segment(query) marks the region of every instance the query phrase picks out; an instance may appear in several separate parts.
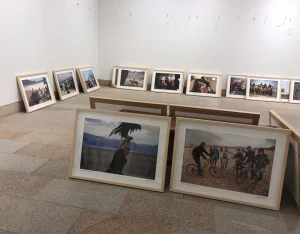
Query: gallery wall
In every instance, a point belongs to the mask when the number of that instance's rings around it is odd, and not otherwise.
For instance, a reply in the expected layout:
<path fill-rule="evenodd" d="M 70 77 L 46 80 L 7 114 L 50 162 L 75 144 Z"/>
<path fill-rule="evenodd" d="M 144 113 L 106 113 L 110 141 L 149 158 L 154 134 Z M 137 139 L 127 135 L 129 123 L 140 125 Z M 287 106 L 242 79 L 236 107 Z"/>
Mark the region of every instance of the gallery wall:
<path fill-rule="evenodd" d="M 0 0 L 0 56 L 1 77 L 0 94 L 0 106 L 11 104 L 21 100 L 16 80 L 16 75 L 21 73 L 48 72 L 51 77 L 51 86 L 55 85 L 52 78 L 52 69 L 81 66 L 84 65 L 93 65 L 97 73 L 97 34 L 98 30 L 97 23 L 98 0 L 53 0 L 49 1 L 33 0 Z"/>
<path fill-rule="evenodd" d="M 295 0 L 178 0 L 99 0 L 98 31 L 99 35 L 98 42 L 98 74 L 101 79 L 110 79 L 111 67 L 115 65 L 144 66 L 152 68 L 174 69 L 178 70 L 223 73 L 223 79 L 222 86 L 225 90 L 227 73 L 234 73 L 296 77 L 300 77 L 300 1 Z"/>

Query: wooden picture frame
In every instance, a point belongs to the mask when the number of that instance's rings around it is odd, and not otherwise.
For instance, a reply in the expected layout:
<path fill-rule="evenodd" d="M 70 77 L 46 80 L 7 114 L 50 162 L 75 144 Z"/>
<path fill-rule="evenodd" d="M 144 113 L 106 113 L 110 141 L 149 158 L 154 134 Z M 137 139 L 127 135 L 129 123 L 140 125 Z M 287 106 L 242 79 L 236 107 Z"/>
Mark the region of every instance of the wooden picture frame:
<path fill-rule="evenodd" d="M 147 90 L 148 80 L 148 68 L 132 67 L 130 67 L 120 66 L 118 70 L 117 84 L 117 88 L 126 89 L 132 90 L 143 91 Z M 129 79 L 127 83 L 126 84 L 126 80 L 129 74 L 130 71 L 134 79 Z M 139 76 L 141 77 L 136 77 Z"/>
<path fill-rule="evenodd" d="M 205 120 L 180 118 L 176 118 L 176 125 L 174 145 L 173 160 L 171 176 L 170 191 L 180 193 L 214 199 L 257 207 L 274 210 L 279 210 L 280 206 L 282 190 L 288 146 L 288 138 L 290 134 L 291 130 L 273 128 L 260 126 L 254 126 Z M 195 180 L 191 181 L 190 177 L 183 177 L 184 173 L 188 173 L 187 167 L 193 164 L 193 160 L 190 160 L 192 164 L 186 165 L 185 159 L 191 157 L 192 154 L 186 153 L 187 147 L 194 147 L 190 141 L 204 141 L 208 142 L 206 147 L 209 147 L 215 139 L 220 142 L 221 140 L 226 139 L 226 145 L 230 144 L 228 150 L 232 150 L 233 146 L 241 148 L 241 145 L 251 145 L 256 152 L 257 142 L 271 142 L 274 146 L 274 150 L 270 165 L 269 174 L 271 174 L 268 186 L 269 188 L 265 195 L 264 193 L 255 194 L 259 189 L 252 188 L 254 193 L 247 191 L 240 193 L 241 188 L 235 187 L 229 187 L 224 184 L 227 189 L 219 187 L 221 182 L 214 184 L 214 178 L 209 180 L 207 171 L 200 180 Z M 202 138 L 194 133 L 186 142 L 186 135 L 188 131 L 202 132 Z M 253 179 L 245 178 L 245 186 L 249 188 L 254 181 Z M 216 173 L 218 168 L 218 162 L 215 170 L 212 161 L 208 163 L 212 169 L 212 173 Z M 258 148 L 264 147 L 266 153 L 270 155 L 271 150 L 266 151 L 267 145 L 263 144 Z M 236 137 L 229 139 L 222 137 L 225 134 Z M 219 138 L 210 138 L 209 134 L 219 135 Z M 221 145 L 213 142 L 214 147 Z M 238 143 L 231 139 L 239 139 Z M 206 177 L 206 182 L 202 179 Z M 250 138 L 253 142 L 249 142 Z M 248 184 L 248 180 L 252 181 Z M 194 167 L 197 168 L 196 164 Z"/>
<path fill-rule="evenodd" d="M 290 96 L 291 80 L 290 78 L 282 78 L 281 81 L 281 89 L 280 98 L 280 102 L 287 103 L 290 101 Z M 283 93 L 287 88 L 288 90 L 288 94 L 283 94 Z M 288 85 L 287 85 L 284 83 L 288 82 Z"/>
<path fill-rule="evenodd" d="M 155 92 L 168 93 L 172 93 L 179 94 L 183 93 L 184 79 L 184 71 L 168 70 L 160 70 L 156 69 L 153 71 L 152 78 L 151 87 L 151 91 Z M 175 85 L 173 90 L 171 83 L 172 81 L 176 86 L 176 78 L 178 83 L 179 81 L 178 88 L 179 89 L 176 89 Z M 167 81 L 162 81 L 162 80 L 166 80 Z"/>
<path fill-rule="evenodd" d="M 233 98 L 242 99 L 246 99 L 246 92 L 248 77 L 247 75 L 240 75 L 228 74 L 227 79 L 226 96 L 226 97 Z M 235 91 L 232 91 L 231 93 L 231 80 L 234 79 L 243 79 L 244 83 L 245 81 L 245 86 L 244 91 L 245 89 L 245 93 L 244 95 L 239 93 L 239 92 L 243 92 L 243 87 L 239 88 L 238 86 L 237 89 L 239 90 Z M 234 88 L 235 89 L 236 85 Z"/>
<path fill-rule="evenodd" d="M 73 140 L 73 153 L 70 159 L 69 177 L 72 178 L 98 182 L 122 186 L 142 189 L 160 192 L 164 192 L 165 183 L 166 165 L 170 126 L 171 121 L 169 117 L 149 115 L 136 114 L 121 112 L 99 110 L 81 109 L 76 109 L 75 124 L 75 128 Z M 138 144 L 140 149 L 146 150 L 143 143 L 137 141 L 131 142 L 138 138 L 141 142 L 141 135 L 133 135 L 138 134 L 144 129 L 149 132 L 154 126 L 156 133 L 159 128 L 158 134 L 150 139 L 146 133 L 146 142 L 151 141 L 157 141 L 157 149 L 155 150 L 156 156 L 149 156 L 148 162 L 152 160 L 156 157 L 154 173 L 144 169 L 130 174 L 129 171 L 130 166 L 127 167 L 128 170 L 124 172 L 124 166 L 118 171 L 114 171 L 113 159 L 111 163 L 102 160 L 100 164 L 95 162 L 93 169 L 86 169 L 84 154 L 82 156 L 84 136 L 85 129 L 90 129 L 86 121 L 90 121 L 93 125 L 92 129 L 98 128 L 97 121 L 99 121 L 103 128 L 112 128 L 113 132 L 109 129 L 107 133 L 111 132 L 109 136 L 113 136 L 119 132 L 114 130 L 122 128 L 120 126 L 125 123 L 133 123 L 135 118 L 135 125 L 140 125 L 140 131 L 127 131 L 127 136 L 122 136 L 121 142 L 124 137 L 123 143 L 119 147 L 116 152 L 112 152 L 113 158 L 119 150 L 127 148 L 132 155 L 130 159 L 130 155 L 124 155 L 128 160 L 138 160 L 140 157 L 145 157 L 150 154 L 151 150 L 148 146 L 146 156 L 142 153 L 138 153 Z M 107 151 L 111 148 L 107 148 L 109 143 L 106 143 L 101 136 L 100 141 L 106 144 L 104 148 L 98 147 L 93 149 Z M 135 174 L 146 172 L 147 176 L 140 176 Z M 104 167 L 104 171 L 95 168 L 99 166 Z M 99 133 L 106 136 L 103 131 L 96 131 Z M 113 129 L 116 125 L 112 123 L 120 124 L 117 128 Z M 132 154 L 139 154 L 134 159 Z M 97 159 L 99 159 L 99 151 L 97 151 Z M 106 152 L 104 157 L 108 157 L 109 154 Z M 91 156 L 85 158 L 93 160 Z M 109 126 L 105 123 L 109 121 Z M 115 139 L 120 138 L 115 135 Z M 156 147 L 154 144 L 151 148 Z M 147 161 L 143 161 L 144 165 Z M 111 170 L 105 170 L 107 168 Z"/>
<path fill-rule="evenodd" d="M 172 117 L 172 129 L 176 128 L 175 127 L 175 118 L 178 117 L 202 119 L 218 121 L 245 124 L 254 125 L 258 125 L 260 117 L 260 113 L 231 110 L 221 109 L 199 107 L 187 106 L 177 105 L 171 104 L 170 107 L 170 117 Z M 179 115 L 175 112 L 180 112 L 184 114 Z"/>
<path fill-rule="evenodd" d="M 209 97 L 221 97 L 222 74 L 205 73 L 193 72 L 192 72 L 188 74 L 188 75 L 186 91 L 186 95 L 202 96 Z M 215 83 L 215 88 L 207 88 L 208 84 L 210 87 L 211 83 Z M 200 88 L 199 80 L 202 85 L 203 83 L 203 89 L 201 86 Z M 207 93 L 210 89 L 212 93 Z M 212 79 L 209 82 L 208 79 Z M 197 81 L 196 85 L 195 83 L 196 79 Z M 204 80 L 201 82 L 202 78 Z M 191 79 L 194 78 L 194 80 Z M 200 92 L 198 91 L 201 90 Z"/>
<path fill-rule="evenodd" d="M 90 102 L 90 108 L 93 109 L 97 109 L 96 106 L 97 103 L 102 104 L 107 104 L 111 105 L 124 106 L 125 108 L 119 110 L 122 112 L 138 113 L 143 114 L 154 115 L 167 116 L 168 106 L 168 104 L 162 103 L 156 103 L 140 101 L 130 100 L 125 100 L 110 98 L 98 97 L 94 97 L 92 96 L 89 98 Z M 159 111 L 154 111 L 150 111 L 154 109 Z"/>
<path fill-rule="evenodd" d="M 246 94 L 246 99 L 251 100 L 263 101 L 267 101 L 280 102 L 281 92 L 281 78 L 277 78 L 265 77 L 261 76 L 261 77 L 252 76 L 248 76 Z M 264 81 L 265 85 L 267 82 L 268 84 L 272 83 L 277 82 L 277 87 L 276 96 L 273 96 L 273 89 L 272 91 L 268 91 L 268 90 L 265 92 L 269 92 L 271 95 L 264 97 L 264 90 L 259 90 L 260 88 L 258 87 L 256 92 L 256 88 L 250 87 L 252 84 L 252 80 L 263 83 Z M 253 96 L 258 94 L 257 93 L 257 92 L 263 92 L 257 96 Z M 254 94 L 249 94 L 252 93 Z"/>
<path fill-rule="evenodd" d="M 299 213 L 300 213 L 300 132 L 292 126 L 273 110 L 269 110 L 269 122 L 270 126 L 273 126 L 273 121 L 280 127 L 284 129 L 288 129 L 291 130 L 290 143 L 289 152 L 287 160 L 286 172 L 285 179 L 284 183 L 291 194 L 293 198 L 296 207 Z"/>
<path fill-rule="evenodd" d="M 89 93 L 96 90 L 100 89 L 100 86 L 98 80 L 95 75 L 93 67 L 89 66 L 84 66 L 86 67 L 82 67 L 76 68 L 76 71 L 80 81 L 84 93 Z M 89 82 L 89 86 L 91 87 L 87 87 L 88 82 Z M 87 74 L 83 74 L 84 71 Z M 91 75 L 93 77 L 87 77 Z M 87 80 L 89 81 L 86 81 Z"/>
<path fill-rule="evenodd" d="M 117 88 L 118 78 L 119 66 L 115 66 L 112 68 L 112 72 L 111 85 L 112 88 Z"/>
<path fill-rule="evenodd" d="M 300 85 L 300 80 L 299 78 L 295 79 L 297 78 L 292 78 L 291 81 L 290 91 L 290 95 L 289 99 L 290 103 L 294 103 L 297 104 L 295 103 L 299 104 L 300 102 L 300 98 L 296 100 L 294 99 L 295 85 L 296 82 L 299 87 Z M 299 92 L 300 94 L 300 88 L 297 88 L 297 92 Z"/>
<path fill-rule="evenodd" d="M 60 100 L 65 100 L 69 98 L 73 97 L 79 94 L 79 91 L 77 81 L 73 68 L 67 68 L 63 69 L 53 70 L 53 75 L 57 90 Z M 67 90 L 63 87 L 61 87 L 61 83 L 60 79 L 64 79 L 65 78 L 65 80 L 69 80 L 69 84 L 67 85 L 72 86 L 68 89 L 70 90 L 72 89 L 73 91 L 71 92 Z M 63 94 L 63 92 L 67 92 L 68 93 Z M 68 77 L 64 77 L 64 76 L 68 76 Z M 64 89 L 66 90 L 61 90 Z"/>
<path fill-rule="evenodd" d="M 55 96 L 50 83 L 47 71 L 42 73 L 35 73 L 19 75 L 18 74 L 16 78 L 24 104 L 27 113 L 29 113 L 47 107 L 56 103 Z M 24 84 L 26 84 L 26 88 L 25 90 Z"/>

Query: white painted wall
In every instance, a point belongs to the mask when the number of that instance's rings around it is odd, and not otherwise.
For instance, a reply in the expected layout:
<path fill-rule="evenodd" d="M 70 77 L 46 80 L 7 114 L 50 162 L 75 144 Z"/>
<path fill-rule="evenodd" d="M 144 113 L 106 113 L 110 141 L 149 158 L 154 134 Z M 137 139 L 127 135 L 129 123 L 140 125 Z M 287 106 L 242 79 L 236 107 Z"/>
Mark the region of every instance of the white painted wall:
<path fill-rule="evenodd" d="M 99 77 L 103 79 L 110 79 L 111 68 L 115 65 L 127 65 L 146 66 L 152 68 L 182 69 L 188 71 L 218 72 L 223 74 L 223 89 L 226 85 L 227 73 L 239 73 L 282 76 L 300 76 L 300 0 L 294 0 L 165 0 L 99 0 L 98 30 L 99 35 L 98 46 L 98 64 Z M 292 35 L 287 33 L 291 27 Z M 284 26 L 276 27 L 284 22 Z M 187 18 L 191 16 L 190 22 Z"/>
<path fill-rule="evenodd" d="M 97 68 L 97 45 L 98 47 L 97 34 L 98 30 L 97 23 L 98 0 L 0 0 L 0 70 L 1 74 L 0 95 L 0 107 L 21 100 L 16 80 L 16 75 L 21 73 L 48 72 L 51 78 L 52 86 L 54 85 L 52 77 L 52 69 L 81 66 L 90 64 Z"/>

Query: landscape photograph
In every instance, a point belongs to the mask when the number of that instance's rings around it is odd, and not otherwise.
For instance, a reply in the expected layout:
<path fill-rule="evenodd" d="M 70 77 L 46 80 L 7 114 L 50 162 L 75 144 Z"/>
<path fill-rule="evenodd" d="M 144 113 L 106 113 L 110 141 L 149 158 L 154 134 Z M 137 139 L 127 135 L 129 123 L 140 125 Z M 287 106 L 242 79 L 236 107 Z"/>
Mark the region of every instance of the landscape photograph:
<path fill-rule="evenodd" d="M 230 77 L 230 81 L 229 92 L 230 95 L 238 95 L 245 96 L 246 94 L 246 88 L 247 78 L 235 77 L 231 76 L 233 77 Z"/>
<path fill-rule="evenodd" d="M 76 92 L 76 88 L 74 79 L 73 74 L 71 71 L 66 71 L 68 72 L 61 72 L 56 74 L 58 80 L 59 86 L 61 93 L 62 96 L 67 95 L 71 93 Z"/>
<path fill-rule="evenodd" d="M 290 94 L 290 85 L 291 81 L 289 80 L 282 80 L 281 83 L 281 99 L 287 100 L 288 101 Z"/>
<path fill-rule="evenodd" d="M 255 79 L 250 79 L 250 90 L 249 96 L 252 97 L 260 97 L 264 98 L 264 97 L 277 99 L 277 95 L 279 83 L 280 82 L 275 80 Z"/>
<path fill-rule="evenodd" d="M 147 73 L 143 70 L 128 70 L 122 69 L 121 72 L 120 85 L 122 86 L 126 86 L 139 88 L 143 88 L 145 79 L 145 74 Z"/>
<path fill-rule="evenodd" d="M 97 86 L 98 86 L 94 73 L 92 69 L 87 69 L 89 70 L 81 70 L 81 74 L 83 78 L 87 89 L 93 88 Z"/>
<path fill-rule="evenodd" d="M 202 75 L 192 74 L 190 80 L 190 84 L 189 91 L 192 92 L 199 93 L 216 94 L 217 90 L 217 77 L 204 76 Z"/>
<path fill-rule="evenodd" d="M 159 127 L 141 124 L 121 122 L 111 122 L 106 120 L 85 118 L 83 138 L 80 169 L 82 169 L 109 173 L 128 176 L 155 180 L 159 137 L 160 131 Z"/>
<path fill-rule="evenodd" d="M 276 140 L 268 139 L 263 139 L 258 137 L 254 138 L 240 135 L 236 135 L 224 133 L 217 133 L 190 129 L 186 129 L 186 134 L 182 168 L 181 182 L 190 184 L 199 185 L 244 193 L 254 194 L 268 197 L 275 149 Z M 198 167 L 200 161 L 201 168 Z"/>
<path fill-rule="evenodd" d="M 157 72 L 155 75 L 155 78 L 154 89 L 159 89 L 170 90 L 170 91 L 174 90 L 178 91 L 180 86 L 180 74 L 168 73 L 161 73 Z"/>
<path fill-rule="evenodd" d="M 31 107 L 52 100 L 49 88 L 49 85 L 46 77 L 40 77 L 38 78 L 31 78 L 23 79 L 22 82 L 28 103 L 29 107 Z"/>

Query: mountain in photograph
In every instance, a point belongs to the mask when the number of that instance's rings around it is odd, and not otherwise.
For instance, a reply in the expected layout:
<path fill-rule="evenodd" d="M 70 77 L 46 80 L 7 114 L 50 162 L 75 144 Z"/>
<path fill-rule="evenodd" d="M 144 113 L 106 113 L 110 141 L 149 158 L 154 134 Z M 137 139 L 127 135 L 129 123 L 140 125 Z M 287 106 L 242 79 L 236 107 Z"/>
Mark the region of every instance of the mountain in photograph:
<path fill-rule="evenodd" d="M 24 86 L 27 86 L 37 84 L 43 82 L 43 80 L 38 81 L 32 80 L 26 80 L 28 79 L 22 81 L 22 82 Z"/>
<path fill-rule="evenodd" d="M 85 146 L 98 148 L 102 148 L 116 150 L 121 145 L 123 141 L 122 139 L 118 140 L 114 139 L 110 139 L 103 137 L 92 135 L 93 134 L 84 133 L 83 138 L 83 145 Z M 130 146 L 130 152 L 133 152 L 143 154 L 156 156 L 158 151 L 158 145 L 153 145 L 137 144 L 131 141 Z"/>

